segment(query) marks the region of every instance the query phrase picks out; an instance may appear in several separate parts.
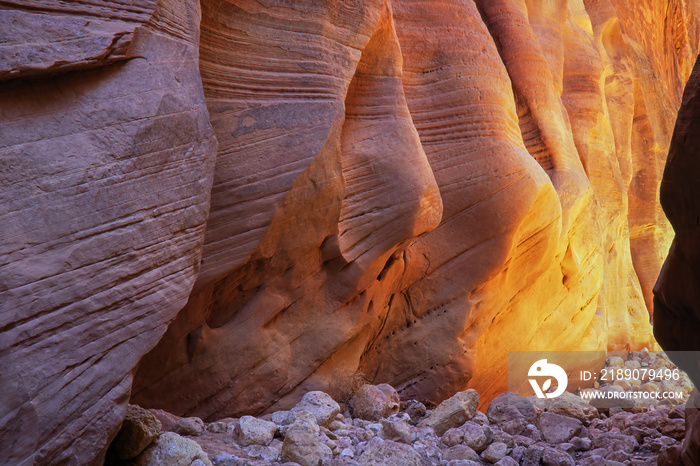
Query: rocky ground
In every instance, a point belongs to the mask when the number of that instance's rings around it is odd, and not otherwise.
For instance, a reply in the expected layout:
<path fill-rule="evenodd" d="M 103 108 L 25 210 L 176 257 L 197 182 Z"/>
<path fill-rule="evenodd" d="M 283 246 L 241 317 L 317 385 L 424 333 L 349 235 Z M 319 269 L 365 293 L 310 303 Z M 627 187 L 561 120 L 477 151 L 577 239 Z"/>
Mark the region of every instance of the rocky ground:
<path fill-rule="evenodd" d="M 228 418 L 206 423 L 197 417 L 181 418 L 162 411 L 130 406 L 126 421 L 109 450 L 107 464 L 213 466 L 303 465 L 377 465 L 390 466 L 433 465 L 462 466 L 493 464 L 504 466 L 519 465 L 574 466 L 656 465 L 659 453 L 681 442 L 685 433 L 685 400 L 635 401 L 623 407 L 596 408 L 577 395 L 567 393 L 557 398 L 545 400 L 505 392 L 492 400 L 485 413 L 478 411 L 479 395 L 474 389 L 460 392 L 432 409 L 415 400 L 401 401 L 392 386 L 364 384 L 347 403 L 339 403 L 323 392 L 309 392 L 290 411 L 279 411 L 259 417 Z M 676 381 L 631 380 L 596 385 L 600 390 L 629 391 L 679 390 L 688 395 L 691 389 L 684 374 Z M 617 357 L 608 358 L 607 366 L 611 368 L 675 368 L 665 356 L 642 351 L 629 353 L 627 360 Z"/>

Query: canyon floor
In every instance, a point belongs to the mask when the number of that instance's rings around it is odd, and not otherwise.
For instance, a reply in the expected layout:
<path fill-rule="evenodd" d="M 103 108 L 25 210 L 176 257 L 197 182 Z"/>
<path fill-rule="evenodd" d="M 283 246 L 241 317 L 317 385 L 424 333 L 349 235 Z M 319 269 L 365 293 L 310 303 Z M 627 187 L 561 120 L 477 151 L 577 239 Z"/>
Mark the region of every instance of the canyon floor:
<path fill-rule="evenodd" d="M 635 392 L 672 391 L 683 394 L 683 398 L 645 401 L 631 400 L 621 406 L 604 405 L 604 400 L 586 401 L 585 397 L 567 392 L 557 398 L 543 399 L 506 392 L 492 400 L 485 412 L 478 411 L 479 393 L 472 389 L 460 392 L 436 406 L 428 406 L 416 400 L 402 400 L 389 384 L 352 386 L 352 398 L 337 401 L 324 392 L 310 391 L 291 410 L 274 412 L 258 417 L 225 418 L 206 423 L 197 417 L 179 417 L 161 410 L 147 410 L 135 405 L 130 405 L 125 424 L 108 451 L 107 465 L 278 466 L 325 466 L 358 465 L 407 466 L 414 465 L 469 466 L 495 464 L 501 466 L 531 465 L 642 466 L 673 463 L 659 461 L 659 455 L 680 445 L 685 435 L 685 408 L 692 386 L 684 374 L 675 381 L 631 380 L 595 385 L 599 391 Z M 640 368 L 677 369 L 664 354 L 643 351 L 628 353 L 627 361 L 613 355 L 606 360 L 606 369 Z"/>

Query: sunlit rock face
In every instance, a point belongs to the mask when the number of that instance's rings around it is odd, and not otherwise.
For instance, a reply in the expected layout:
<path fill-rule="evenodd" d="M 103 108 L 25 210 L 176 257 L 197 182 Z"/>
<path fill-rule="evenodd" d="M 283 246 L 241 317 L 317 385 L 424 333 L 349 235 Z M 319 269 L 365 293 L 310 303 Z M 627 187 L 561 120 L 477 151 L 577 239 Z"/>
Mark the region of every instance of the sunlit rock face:
<path fill-rule="evenodd" d="M 219 150 L 200 274 L 188 302 L 155 350 L 142 360 L 134 385 L 133 402 L 206 418 L 287 408 L 312 388 L 340 394 L 358 376 L 395 385 L 403 396 L 438 401 L 465 387 L 478 388 L 485 402 L 504 389 L 507 350 L 652 348 L 650 290 L 669 241 L 669 227 L 657 205 L 659 179 L 681 93 L 698 49 L 697 6 L 680 2 L 568 1 L 432 1 L 274 2 L 264 7 L 253 1 L 202 0 L 200 68 L 204 91 Z"/>
<path fill-rule="evenodd" d="M 198 270 L 212 182 L 216 148 L 198 72 L 198 7 L 184 2 L 69 2 L 45 1 L 3 1 L 0 12 L 0 209 L 0 461 L 4 464 L 88 464 L 99 459 L 122 421 L 131 389 L 132 373 L 140 358 L 158 342 L 169 322 L 185 304 Z"/>
<path fill-rule="evenodd" d="M 2 0 L 0 12 L 0 193 L 0 375 L 0 457 L 12 463 L 97 463 L 119 426 L 129 397 L 136 403 L 207 418 L 256 413 L 294 405 L 306 391 L 319 389 L 341 396 L 360 379 L 393 384 L 403 396 L 439 401 L 466 387 L 478 388 L 484 404 L 504 389 L 507 350 L 636 348 L 653 345 L 649 323 L 650 291 L 671 231 L 656 204 L 658 182 L 682 90 L 698 48 L 696 1 L 495 1 L 363 0 L 332 1 L 176 0 L 104 1 Z"/>

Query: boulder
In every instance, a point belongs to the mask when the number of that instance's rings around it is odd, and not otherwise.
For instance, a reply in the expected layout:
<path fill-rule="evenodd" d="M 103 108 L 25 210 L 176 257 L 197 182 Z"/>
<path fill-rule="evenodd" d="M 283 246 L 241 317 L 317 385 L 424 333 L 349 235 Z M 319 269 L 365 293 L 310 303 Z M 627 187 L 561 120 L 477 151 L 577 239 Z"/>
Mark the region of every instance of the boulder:
<path fill-rule="evenodd" d="M 324 439 L 306 422 L 299 420 L 288 426 L 285 432 L 285 437 L 281 451 L 281 461 L 286 462 L 295 462 L 302 466 L 317 466 L 323 457 L 328 456 L 332 456 L 332 450 L 326 444 Z"/>
<path fill-rule="evenodd" d="M 171 431 L 181 435 L 194 436 L 200 435 L 204 432 L 205 428 L 204 422 L 200 418 L 196 417 L 184 417 L 186 418 L 181 418 L 172 426 Z"/>
<path fill-rule="evenodd" d="M 618 450 L 630 453 L 636 450 L 639 446 L 635 438 L 631 436 L 613 432 L 610 432 L 594 437 L 592 443 L 592 448 L 596 449 L 599 448 L 603 448 L 609 451 L 614 451 Z"/>
<path fill-rule="evenodd" d="M 374 385 L 364 384 L 358 390 L 354 396 L 350 399 L 350 405 L 352 410 L 353 416 L 372 421 L 376 421 L 399 411 L 399 397 L 395 390 L 387 384 Z M 423 414 L 425 408 L 423 405 Z"/>
<path fill-rule="evenodd" d="M 489 445 L 483 453 L 482 451 L 481 458 L 491 463 L 496 463 L 505 457 L 507 453 L 508 449 L 507 444 L 500 442 L 494 442 Z"/>
<path fill-rule="evenodd" d="M 579 397 L 569 392 L 564 392 L 563 394 L 553 399 L 549 400 L 546 406 L 546 411 L 578 419 L 587 425 L 591 421 L 598 417 L 598 410 Z"/>
<path fill-rule="evenodd" d="M 302 411 L 307 411 L 314 415 L 319 426 L 327 427 L 336 417 L 340 412 L 340 406 L 329 395 L 321 391 L 312 391 L 307 393 L 303 396 L 301 401 L 294 406 L 290 412 L 294 413 Z"/>
<path fill-rule="evenodd" d="M 547 442 L 555 444 L 559 443 L 568 442 L 581 432 L 582 424 L 580 420 L 558 414 L 547 412 L 543 412 L 538 418 L 537 425 Z"/>
<path fill-rule="evenodd" d="M 447 461 L 456 460 L 461 460 L 480 461 L 480 455 L 471 448 L 466 445 L 459 444 L 451 447 L 447 449 L 443 452 L 443 459 Z"/>
<path fill-rule="evenodd" d="M 475 390 L 471 389 L 456 394 L 438 405 L 427 418 L 421 421 L 420 425 L 433 428 L 438 436 L 442 436 L 449 428 L 461 426 L 467 421 L 474 417 L 479 401 L 479 394 Z"/>
<path fill-rule="evenodd" d="M 511 421 L 517 418 L 524 418 L 529 424 L 534 424 L 537 416 L 537 412 L 529 399 L 512 392 L 506 392 L 497 396 L 490 402 L 486 412 L 489 421 L 496 424 Z"/>
<path fill-rule="evenodd" d="M 482 426 L 472 422 L 468 422 L 459 428 L 462 434 L 462 442 L 478 453 L 480 453 L 486 449 L 489 442 Z"/>
<path fill-rule="evenodd" d="M 110 446 L 109 456 L 113 456 L 121 460 L 126 460 L 134 458 L 158 438 L 161 428 L 161 423 L 152 413 L 136 405 L 128 405 L 126 415 L 119 431 Z"/>
<path fill-rule="evenodd" d="M 237 435 L 237 441 L 241 446 L 256 445 L 268 445 L 273 439 L 277 429 L 277 425 L 273 422 L 267 421 L 250 416 L 244 416 L 239 419 L 239 423 L 235 426 L 235 431 Z"/>
<path fill-rule="evenodd" d="M 135 462 L 135 466 L 160 466 L 164 465 L 175 466 L 189 466 L 197 459 L 202 461 L 207 466 L 213 466 L 207 455 L 195 441 L 185 438 L 173 432 L 164 432 L 159 435 L 157 440 L 136 458 Z"/>
<path fill-rule="evenodd" d="M 576 463 L 573 457 L 565 452 L 555 448 L 545 448 L 542 454 L 542 466 L 576 466 Z"/>
<path fill-rule="evenodd" d="M 388 440 L 371 445 L 363 452 L 358 461 L 361 466 L 422 466 L 423 462 L 421 456 L 410 446 Z"/>

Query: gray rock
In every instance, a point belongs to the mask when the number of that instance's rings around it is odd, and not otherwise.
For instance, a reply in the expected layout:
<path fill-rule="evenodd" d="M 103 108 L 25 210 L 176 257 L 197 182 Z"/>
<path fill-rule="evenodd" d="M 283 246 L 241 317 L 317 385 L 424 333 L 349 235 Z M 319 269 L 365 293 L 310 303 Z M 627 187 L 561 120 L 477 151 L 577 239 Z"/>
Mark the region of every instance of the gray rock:
<path fill-rule="evenodd" d="M 239 458 L 237 456 L 224 452 L 220 452 L 213 456 L 211 459 L 213 466 L 238 466 L 239 462 Z"/>
<path fill-rule="evenodd" d="M 292 422 L 292 411 L 276 411 L 270 414 L 270 421 L 273 422 L 279 426 L 286 426 Z"/>
<path fill-rule="evenodd" d="M 536 441 L 530 438 L 522 436 L 523 435 L 516 435 L 512 437 L 515 444 L 515 445 L 519 445 L 527 447 L 532 445 L 532 444 L 536 443 Z"/>
<path fill-rule="evenodd" d="M 537 445 L 532 445 L 526 449 L 523 455 L 521 465 L 524 466 L 540 466 L 544 448 L 544 447 Z"/>
<path fill-rule="evenodd" d="M 501 422 L 497 425 L 503 430 L 511 435 L 516 435 L 521 434 L 527 428 L 528 422 L 525 418 L 519 417 L 506 421 Z"/>
<path fill-rule="evenodd" d="M 320 465 L 323 466 L 359 466 L 359 463 L 353 459 L 345 456 L 338 456 L 340 457 L 326 458 L 322 458 Z M 291 466 L 297 466 L 296 463 L 287 463 Z"/>
<path fill-rule="evenodd" d="M 611 422 L 613 426 L 621 430 L 628 427 L 647 428 L 656 428 L 667 419 L 667 416 L 660 411 L 656 410 L 633 414 L 631 413 L 619 414 L 614 416 Z"/>
<path fill-rule="evenodd" d="M 378 434 L 382 429 L 382 424 L 378 422 L 379 423 L 374 423 L 368 424 L 365 428 L 365 429 L 373 432 L 376 434 Z"/>
<path fill-rule="evenodd" d="M 424 420 L 419 425 L 424 426 L 432 427 L 438 436 L 442 436 L 450 427 L 457 427 L 474 417 L 479 400 L 479 393 L 472 389 L 460 392 L 443 402 Z"/>
<path fill-rule="evenodd" d="M 442 435 L 441 439 L 441 443 L 448 447 L 451 447 L 462 443 L 464 439 L 464 430 L 460 428 L 450 428 Z"/>
<path fill-rule="evenodd" d="M 200 418 L 196 417 L 187 417 L 180 419 L 175 423 L 171 429 L 171 431 L 181 435 L 185 435 L 196 436 L 201 434 L 204 432 L 205 428 L 204 422 Z"/>
<path fill-rule="evenodd" d="M 487 410 L 486 415 L 491 423 L 501 423 L 510 421 L 519 417 L 524 418 L 529 424 L 534 424 L 537 417 L 537 413 L 533 405 L 530 400 L 512 392 L 507 392 L 499 395 L 491 401 Z"/>
<path fill-rule="evenodd" d="M 591 449 L 592 441 L 590 438 L 574 437 L 570 440 L 572 447 L 573 445 L 574 450 L 579 451 L 587 451 Z"/>
<path fill-rule="evenodd" d="M 540 430 L 534 425 L 528 423 L 520 434 L 521 436 L 529 438 L 536 442 L 544 440 L 544 438 Z"/>
<path fill-rule="evenodd" d="M 512 436 L 508 433 L 501 430 L 500 428 L 495 427 L 490 429 L 492 436 L 493 441 L 505 443 L 510 450 L 514 447 L 515 443 Z"/>
<path fill-rule="evenodd" d="M 542 464 L 545 466 L 576 466 L 574 459 L 570 455 L 565 452 L 555 448 L 547 447 L 549 448 L 545 448 L 542 454 Z"/>
<path fill-rule="evenodd" d="M 428 444 L 439 444 L 439 439 L 432 428 L 428 427 L 416 427 L 411 430 L 411 443 L 422 442 Z"/>
<path fill-rule="evenodd" d="M 599 455 L 591 455 L 586 457 L 579 461 L 578 466 L 601 466 L 605 465 L 606 460 L 603 456 Z"/>
<path fill-rule="evenodd" d="M 554 413 L 544 412 L 538 417 L 537 426 L 542 433 L 546 441 L 550 443 L 561 443 L 569 441 L 581 431 L 582 423 L 580 420 Z"/>
<path fill-rule="evenodd" d="M 151 444 L 147 449 L 136 458 L 135 466 L 160 466 L 164 465 L 173 466 L 190 466 L 195 459 L 199 459 L 209 466 L 213 466 L 208 457 L 201 448 L 195 441 L 185 438 L 173 432 L 163 432 L 159 436 L 155 443 Z"/>
<path fill-rule="evenodd" d="M 664 435 L 673 438 L 677 440 L 682 440 L 685 436 L 685 420 L 682 418 L 678 418 L 672 419 L 668 418 L 664 418 L 659 423 L 658 430 Z"/>
<path fill-rule="evenodd" d="M 494 464 L 497 466 L 518 466 L 519 464 L 516 460 L 511 457 L 507 456 Z"/>
<path fill-rule="evenodd" d="M 463 433 L 463 443 L 471 448 L 478 453 L 480 453 L 486 449 L 488 445 L 488 440 L 484 432 L 483 427 L 470 421 L 464 424 L 460 429 Z"/>
<path fill-rule="evenodd" d="M 455 460 L 464 460 L 479 461 L 480 457 L 474 450 L 469 447 L 465 445 L 456 445 L 449 448 L 443 452 L 443 459 L 448 461 Z"/>
<path fill-rule="evenodd" d="M 320 433 L 320 427 L 317 422 L 315 416 L 311 413 L 307 411 L 300 411 L 292 414 L 292 423 L 284 426 L 280 429 L 283 434 L 285 434 L 287 429 L 298 421 L 305 423 L 316 433 Z"/>
<path fill-rule="evenodd" d="M 491 463 L 495 463 L 499 461 L 505 457 L 507 453 L 508 448 L 506 444 L 501 442 L 495 442 L 488 446 L 488 448 L 480 455 L 483 459 Z"/>
<path fill-rule="evenodd" d="M 594 419 L 598 418 L 598 410 L 579 397 L 569 392 L 566 392 L 558 397 L 550 400 L 547 400 L 546 411 L 578 419 L 583 423 L 587 424 Z"/>
<path fill-rule="evenodd" d="M 488 417 L 484 413 L 480 411 L 476 411 L 476 412 L 472 419 L 470 420 L 480 425 L 486 426 L 490 424 Z"/>
<path fill-rule="evenodd" d="M 424 404 L 417 401 L 412 401 L 406 409 L 406 414 L 411 418 L 412 422 L 416 423 L 420 421 L 424 417 L 426 413 L 426 408 Z"/>
<path fill-rule="evenodd" d="M 447 463 L 447 466 L 480 466 L 483 464 L 479 461 L 465 460 L 452 460 Z"/>
<path fill-rule="evenodd" d="M 566 443 L 562 443 L 555 445 L 555 448 L 566 453 L 570 455 L 574 455 L 577 450 L 574 448 L 572 443 L 570 443 L 564 442 Z"/>
<path fill-rule="evenodd" d="M 641 444 L 645 439 L 652 438 L 657 438 L 661 435 L 658 430 L 650 428 L 643 427 L 639 428 L 635 426 L 630 426 L 622 431 L 623 434 L 632 436 Z"/>
<path fill-rule="evenodd" d="M 516 445 L 511 453 L 512 458 L 517 462 L 520 464 L 521 460 L 522 461 L 529 446 L 526 446 Z"/>
<path fill-rule="evenodd" d="M 414 449 L 407 445 L 388 440 L 383 442 L 371 445 L 362 454 L 358 460 L 359 464 L 363 466 L 422 466 L 422 458 Z"/>
<path fill-rule="evenodd" d="M 332 450 L 325 443 L 325 439 L 323 439 L 308 421 L 299 419 L 287 427 L 284 440 L 281 451 L 281 461 L 286 462 L 295 462 L 302 466 L 317 466 L 323 457 L 332 455 Z"/>
<path fill-rule="evenodd" d="M 343 422 L 338 420 L 334 420 L 329 424 L 328 429 L 331 431 L 335 431 L 345 429 L 347 429 L 347 425 Z"/>
<path fill-rule="evenodd" d="M 624 452 L 625 451 L 616 450 L 618 451 L 613 451 L 608 454 L 605 458 L 606 458 L 606 462 L 609 461 L 616 461 L 622 463 L 626 462 L 630 459 L 630 455 L 629 454 Z"/>
<path fill-rule="evenodd" d="M 352 409 L 353 416 L 359 418 L 371 421 L 377 421 L 382 418 L 398 412 L 400 405 L 400 400 L 397 392 L 390 385 L 386 384 L 375 385 L 363 384 L 349 402 Z"/>
<path fill-rule="evenodd" d="M 592 444 L 593 448 L 603 448 L 608 451 L 618 450 L 630 453 L 637 449 L 638 444 L 635 438 L 631 436 L 613 432 L 609 432 L 602 435 L 594 437 Z"/>
<path fill-rule="evenodd" d="M 273 439 L 278 426 L 273 422 L 267 421 L 250 416 L 244 416 L 239 419 L 238 424 L 235 429 L 238 439 L 238 443 L 243 446 L 256 445 L 268 445 Z"/>
<path fill-rule="evenodd" d="M 645 443 L 647 443 L 652 450 L 652 451 L 659 452 L 664 450 L 674 445 L 678 444 L 678 441 L 669 437 L 663 436 L 653 439 L 645 439 Z"/>
<path fill-rule="evenodd" d="M 156 440 L 161 429 L 161 423 L 152 413 L 136 405 L 128 405 L 125 418 L 119 431 L 110 446 L 109 454 L 115 456 L 121 460 L 127 460 L 135 457 L 140 454 L 143 450 Z"/>
<path fill-rule="evenodd" d="M 277 449 L 273 446 L 265 446 L 257 444 L 245 448 L 246 453 L 251 457 L 259 459 L 269 463 L 279 460 L 281 455 L 281 450 L 278 444 Z"/>
<path fill-rule="evenodd" d="M 228 425 L 226 422 L 216 421 L 218 422 L 213 422 L 206 425 L 206 431 L 212 433 L 227 433 L 228 431 Z"/>
<path fill-rule="evenodd" d="M 312 391 L 305 394 L 300 402 L 291 409 L 292 413 L 303 411 L 307 411 L 313 414 L 319 426 L 327 427 L 333 421 L 340 412 L 340 406 L 329 395 L 321 391 Z"/>
<path fill-rule="evenodd" d="M 396 441 L 402 443 L 411 444 L 411 430 L 409 424 L 404 420 L 390 421 L 382 419 L 380 422 L 382 427 L 381 435 L 383 439 Z"/>

